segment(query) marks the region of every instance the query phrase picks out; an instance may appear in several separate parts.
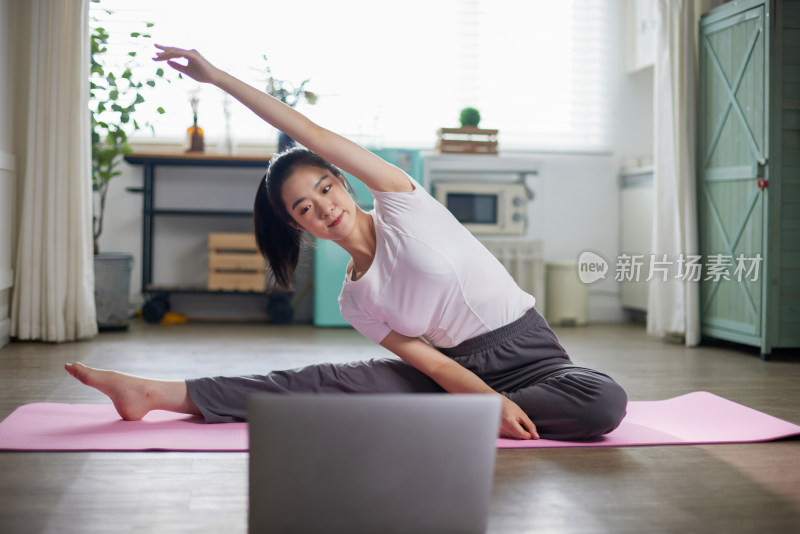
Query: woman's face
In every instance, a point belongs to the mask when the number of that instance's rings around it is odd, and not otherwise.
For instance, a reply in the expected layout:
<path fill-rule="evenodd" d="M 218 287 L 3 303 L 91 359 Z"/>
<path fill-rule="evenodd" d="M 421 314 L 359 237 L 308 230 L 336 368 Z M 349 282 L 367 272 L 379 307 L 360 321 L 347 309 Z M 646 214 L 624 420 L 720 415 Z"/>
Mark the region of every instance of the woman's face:
<path fill-rule="evenodd" d="M 296 227 L 307 231 L 316 238 L 339 241 L 349 235 L 355 226 L 357 207 L 346 189 L 344 180 L 324 168 L 307 165 L 299 165 L 282 186 L 281 194 L 284 204 Z"/>

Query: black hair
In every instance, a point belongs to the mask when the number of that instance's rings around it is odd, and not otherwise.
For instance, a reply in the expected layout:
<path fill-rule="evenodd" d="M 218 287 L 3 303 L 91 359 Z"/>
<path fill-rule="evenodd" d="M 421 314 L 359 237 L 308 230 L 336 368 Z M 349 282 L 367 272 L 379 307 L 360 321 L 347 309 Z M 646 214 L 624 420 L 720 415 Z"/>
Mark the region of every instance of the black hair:
<path fill-rule="evenodd" d="M 300 251 L 303 240 L 303 231 L 291 225 L 292 219 L 282 199 L 281 190 L 284 183 L 298 166 L 305 165 L 317 167 L 328 171 L 338 178 L 344 179 L 342 172 L 335 166 L 308 149 L 300 147 L 294 147 L 272 157 L 264 177 L 259 182 L 254 204 L 254 229 L 257 246 L 262 255 L 267 259 L 277 284 L 284 287 L 291 287 L 293 274 L 298 264 Z M 345 178 L 346 188 L 351 189 Z"/>

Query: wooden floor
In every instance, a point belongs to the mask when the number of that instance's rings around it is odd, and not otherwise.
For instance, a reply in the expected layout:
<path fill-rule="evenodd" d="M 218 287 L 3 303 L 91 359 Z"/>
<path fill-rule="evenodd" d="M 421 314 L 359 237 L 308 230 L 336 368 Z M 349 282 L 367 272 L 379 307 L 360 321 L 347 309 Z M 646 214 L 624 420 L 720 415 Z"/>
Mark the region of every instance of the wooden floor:
<path fill-rule="evenodd" d="M 779 533 L 800 531 L 800 440 L 769 443 L 698 446 L 498 450 L 489 532 L 641 533 L 650 532 L 701 533 Z M 21 453 L 0 453 L 0 533 L 55 532 L 201 532 L 234 534 L 246 531 L 247 497 L 247 454 L 240 453 Z M 80 385 L 63 371 L 62 363 L 78 360 L 90 365 L 161 378 L 179 378 L 217 374 L 240 374 L 305 365 L 319 361 L 346 361 L 386 354 L 350 330 L 320 330 L 305 326 L 191 324 L 159 327 L 136 321 L 128 332 L 105 333 L 93 341 L 67 344 L 13 343 L 0 350 L 0 419 L 25 402 L 107 403 L 99 393 Z M 659 400 L 702 389 L 790 421 L 800 424 L 800 359 L 789 354 L 764 363 L 755 354 L 718 347 L 689 349 L 650 338 L 636 325 L 595 325 L 555 330 L 576 362 L 610 373 L 626 388 L 632 400 Z"/>

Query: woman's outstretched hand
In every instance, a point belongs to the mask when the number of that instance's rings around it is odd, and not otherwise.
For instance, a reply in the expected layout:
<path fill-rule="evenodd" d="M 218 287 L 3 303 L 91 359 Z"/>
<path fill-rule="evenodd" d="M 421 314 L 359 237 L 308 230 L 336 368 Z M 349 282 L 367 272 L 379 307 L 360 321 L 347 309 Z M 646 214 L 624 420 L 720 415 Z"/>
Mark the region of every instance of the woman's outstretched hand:
<path fill-rule="evenodd" d="M 156 61 L 166 61 L 169 66 L 199 82 L 215 84 L 221 73 L 221 71 L 215 67 L 203 57 L 200 53 L 195 50 L 186 50 L 174 47 L 169 47 L 156 44 L 155 46 L 159 49 L 154 59 Z M 175 59 L 186 59 L 185 63 L 176 62 Z"/>
<path fill-rule="evenodd" d="M 516 439 L 539 439 L 538 433 L 534 424 L 524 411 L 514 402 L 501 395 L 502 400 L 502 404 L 500 434 L 501 437 Z"/>

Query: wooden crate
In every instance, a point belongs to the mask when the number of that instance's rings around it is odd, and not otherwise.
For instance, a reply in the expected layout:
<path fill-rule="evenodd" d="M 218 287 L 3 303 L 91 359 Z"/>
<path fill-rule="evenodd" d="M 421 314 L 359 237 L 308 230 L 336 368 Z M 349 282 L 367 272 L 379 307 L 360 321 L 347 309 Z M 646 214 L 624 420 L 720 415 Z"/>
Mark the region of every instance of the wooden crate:
<path fill-rule="evenodd" d="M 484 154 L 498 154 L 498 142 L 497 140 L 498 130 L 486 129 L 482 129 L 471 127 L 463 127 L 461 128 L 440 128 L 437 132 L 438 137 L 437 146 L 437 150 L 441 153 Z"/>
<path fill-rule="evenodd" d="M 250 233 L 209 233 L 208 238 L 209 249 L 216 250 L 257 252 L 257 248 L 254 235 Z"/>
<path fill-rule="evenodd" d="M 242 291 L 266 291 L 265 261 L 262 255 L 258 252 L 253 234 L 243 233 L 212 233 L 208 235 L 209 253 L 209 266 L 208 289 L 215 290 Z"/>

